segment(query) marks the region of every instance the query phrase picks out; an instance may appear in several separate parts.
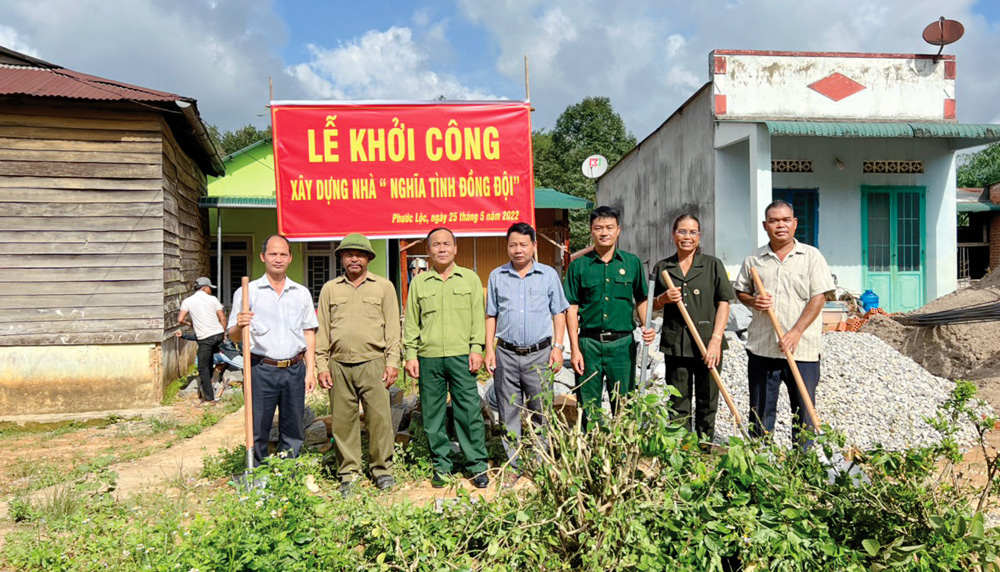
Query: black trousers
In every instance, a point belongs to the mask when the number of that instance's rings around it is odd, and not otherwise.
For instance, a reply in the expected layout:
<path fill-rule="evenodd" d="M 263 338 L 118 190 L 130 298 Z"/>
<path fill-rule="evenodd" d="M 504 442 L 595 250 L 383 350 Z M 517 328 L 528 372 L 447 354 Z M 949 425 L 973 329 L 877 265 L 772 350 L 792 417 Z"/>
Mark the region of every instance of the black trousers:
<path fill-rule="evenodd" d="M 791 369 L 786 359 L 780 359 L 764 357 L 747 352 L 750 407 L 751 435 L 756 438 L 773 431 L 776 419 L 777 405 L 780 387 L 783 382 L 787 389 L 793 421 L 792 428 L 792 440 L 804 448 L 811 446 L 811 441 L 799 441 L 799 435 L 803 426 L 815 431 L 794 379 Z M 820 362 L 795 361 L 801 374 L 809 396 L 815 405 L 815 396 L 820 377 Z"/>
<path fill-rule="evenodd" d="M 304 441 L 305 375 L 306 369 L 304 360 L 285 368 L 265 364 L 256 359 L 252 359 L 251 371 L 255 465 L 259 465 L 268 454 L 269 437 L 276 408 L 279 414 L 279 440 L 278 451 L 287 451 L 291 457 L 297 456 Z"/>
<path fill-rule="evenodd" d="M 214 367 L 214 354 L 220 351 L 224 336 L 223 332 L 204 339 L 199 339 L 197 353 L 199 376 L 199 386 L 202 399 L 210 401 L 214 401 L 215 398 L 212 383 L 212 378 Z"/>
<path fill-rule="evenodd" d="M 716 412 L 718 407 L 719 390 L 702 359 L 686 357 L 665 356 L 665 376 L 668 383 L 678 389 L 680 396 L 674 398 L 672 404 L 672 419 L 683 420 L 685 427 L 690 427 L 692 412 L 692 394 L 694 394 L 694 429 L 710 442 L 714 437 Z M 721 361 L 717 369 L 721 369 Z"/>

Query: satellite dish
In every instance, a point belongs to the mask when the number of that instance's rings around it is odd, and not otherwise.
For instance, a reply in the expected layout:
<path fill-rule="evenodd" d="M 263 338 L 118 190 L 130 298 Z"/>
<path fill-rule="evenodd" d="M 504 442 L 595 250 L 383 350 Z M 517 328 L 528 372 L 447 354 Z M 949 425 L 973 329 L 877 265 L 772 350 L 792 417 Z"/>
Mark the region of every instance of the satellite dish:
<path fill-rule="evenodd" d="M 608 163 L 606 158 L 600 155 L 595 154 L 590 156 L 585 159 L 582 165 L 582 172 L 587 178 L 594 179 L 599 177 L 607 171 Z"/>
<path fill-rule="evenodd" d="M 923 30 L 923 38 L 928 44 L 939 46 L 939 51 L 934 60 L 936 64 L 942 52 L 945 45 L 951 44 L 959 40 L 964 34 L 964 26 L 959 22 L 955 20 L 950 20 L 940 17 L 937 21 L 930 24 Z"/>

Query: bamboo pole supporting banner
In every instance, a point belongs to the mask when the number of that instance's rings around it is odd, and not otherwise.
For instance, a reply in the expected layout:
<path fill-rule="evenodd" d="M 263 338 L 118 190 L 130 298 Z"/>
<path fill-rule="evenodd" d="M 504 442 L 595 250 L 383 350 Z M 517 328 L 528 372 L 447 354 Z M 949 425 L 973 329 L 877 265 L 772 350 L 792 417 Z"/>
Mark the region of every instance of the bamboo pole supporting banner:
<path fill-rule="evenodd" d="M 806 388 L 794 357 L 790 351 L 784 350 L 784 354 L 791 370 L 802 401 L 806 406 L 807 412 L 812 422 L 814 429 L 818 432 L 821 425 L 821 421 L 817 414 L 812 400 Z M 779 341 L 784 335 L 784 331 L 772 306 L 767 312 L 775 332 Z M 759 294 L 767 294 L 756 268 L 750 268 L 750 270 L 756 289 Z"/>
<path fill-rule="evenodd" d="M 254 440 L 253 421 L 251 360 L 250 345 L 250 326 L 242 328 L 243 374 L 243 384 L 245 419 L 246 459 L 248 473 L 253 470 L 254 460 Z M 249 293 L 249 278 L 244 276 L 241 283 L 242 301 L 242 313 L 250 312 Z"/>
<path fill-rule="evenodd" d="M 733 416 L 735 423 L 746 440 L 749 440 L 743 421 L 727 387 L 721 378 L 716 368 L 713 366 L 708 368 L 711 375 Z M 687 327 L 699 350 L 703 358 L 707 355 L 707 349 L 696 328 L 686 308 L 683 303 L 679 303 L 677 306 Z M 663 270 L 661 274 L 669 289 L 673 289 L 675 286 L 667 270 Z"/>

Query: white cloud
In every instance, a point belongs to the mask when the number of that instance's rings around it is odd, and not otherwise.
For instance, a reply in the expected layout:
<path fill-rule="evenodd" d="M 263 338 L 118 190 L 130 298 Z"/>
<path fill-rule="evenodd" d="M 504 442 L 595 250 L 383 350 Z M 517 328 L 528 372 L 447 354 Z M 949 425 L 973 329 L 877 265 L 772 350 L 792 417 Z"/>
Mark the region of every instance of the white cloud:
<path fill-rule="evenodd" d="M 666 44 L 666 55 L 672 58 L 678 56 L 683 50 L 687 43 L 684 37 L 679 34 L 672 34 L 667 37 Z"/>
<path fill-rule="evenodd" d="M 15 29 L 5 26 L 0 26 L 0 45 L 12 50 L 34 57 L 39 57 L 37 52 L 27 44 L 22 42 L 20 37 Z"/>
<path fill-rule="evenodd" d="M 440 96 L 450 99 L 466 100 L 475 99 L 495 99 L 496 97 L 465 85 L 454 76 L 435 72 L 431 68 L 427 51 L 414 40 L 412 30 L 404 27 L 392 27 L 385 31 L 371 30 L 359 39 L 341 44 L 334 49 L 310 45 L 311 61 L 288 67 L 287 73 L 301 82 L 307 92 L 307 97 L 322 99 L 353 100 L 368 99 L 434 99 Z M 440 40 L 441 36 L 432 33 L 429 40 Z"/>
<path fill-rule="evenodd" d="M 527 54 L 531 62 L 532 100 L 538 110 L 533 119 L 535 127 L 551 126 L 566 107 L 590 95 L 608 95 L 628 126 L 640 139 L 660 124 L 699 87 L 710 80 L 707 55 L 714 49 L 935 53 L 920 37 L 923 27 L 937 19 L 941 11 L 940 0 L 851 0 L 834 3 L 782 1 L 693 2 L 689 0 L 637 0 L 633 2 L 606 2 L 598 0 L 458 0 L 463 16 L 489 33 L 500 51 L 495 62 L 496 70 L 514 81 L 521 73 L 521 54 Z M 971 12 L 976 0 L 954 0 L 948 4 L 947 16 L 965 23 L 966 37 L 945 51 L 958 55 L 958 119 L 967 122 L 995 122 L 1000 114 L 993 105 L 1000 81 L 993 58 L 1000 50 L 1000 30 Z"/>
<path fill-rule="evenodd" d="M 0 44 L 71 69 L 116 80 L 196 98 L 202 118 L 224 129 L 234 129 L 249 123 L 267 125 L 268 75 L 280 75 L 283 66 L 273 47 L 285 41 L 285 25 L 272 12 L 271 0 L 141 0 L 110 2 L 103 0 L 29 0 L 3 2 L 0 6 L 0 20 L 6 28 L 0 30 Z M 297 95 L 298 85 L 286 86 Z M 3 30 L 17 30 L 13 35 Z"/>

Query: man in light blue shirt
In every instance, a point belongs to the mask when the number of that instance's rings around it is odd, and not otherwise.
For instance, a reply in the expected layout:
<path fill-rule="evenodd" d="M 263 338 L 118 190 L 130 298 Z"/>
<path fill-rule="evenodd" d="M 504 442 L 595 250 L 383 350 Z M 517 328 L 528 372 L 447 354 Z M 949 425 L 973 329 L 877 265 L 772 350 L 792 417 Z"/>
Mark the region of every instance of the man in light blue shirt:
<path fill-rule="evenodd" d="M 273 235 L 262 244 L 260 257 L 265 266 L 265 276 L 248 283 L 250 312 L 236 312 L 242 305 L 242 287 L 234 293 L 233 308 L 228 323 L 230 340 L 242 340 L 243 327 L 250 327 L 250 339 L 255 462 L 259 465 L 268 454 L 268 444 L 275 408 L 279 414 L 279 451 L 287 451 L 292 457 L 297 456 L 304 440 L 303 420 L 306 394 L 315 388 L 315 334 L 318 322 L 308 289 L 286 277 L 286 271 L 292 259 L 289 242 L 283 236 Z"/>
<path fill-rule="evenodd" d="M 533 426 L 540 428 L 544 420 L 539 397 L 543 390 L 541 370 L 550 366 L 558 370 L 562 366 L 566 311 L 569 305 L 564 295 L 560 279 L 554 268 L 533 260 L 537 245 L 535 229 L 525 223 L 516 223 L 507 230 L 507 248 L 510 262 L 491 271 L 487 286 L 485 363 L 494 376 L 494 387 L 497 395 L 498 413 L 508 432 L 503 444 L 515 473 L 506 486 L 517 481 L 517 450 L 521 432 L 521 409 L 531 410 Z"/>

